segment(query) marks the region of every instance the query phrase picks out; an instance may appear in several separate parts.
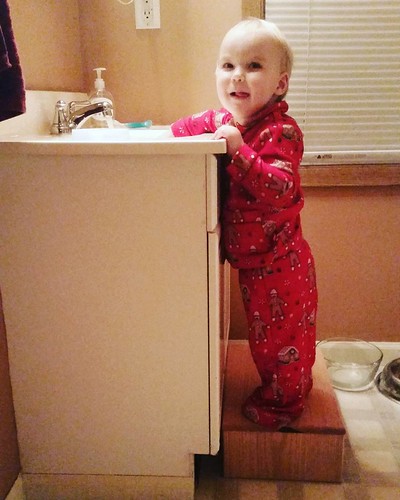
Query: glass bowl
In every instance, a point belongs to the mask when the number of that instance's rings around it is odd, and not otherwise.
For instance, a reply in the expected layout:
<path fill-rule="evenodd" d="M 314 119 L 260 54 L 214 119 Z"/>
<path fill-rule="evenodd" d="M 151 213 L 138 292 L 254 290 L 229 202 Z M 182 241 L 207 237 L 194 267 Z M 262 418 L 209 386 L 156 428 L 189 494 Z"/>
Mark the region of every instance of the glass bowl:
<path fill-rule="evenodd" d="M 347 391 L 362 391 L 368 389 L 372 384 L 379 367 L 382 360 L 383 354 L 379 348 L 373 344 L 359 339 L 339 337 L 321 341 L 317 344 L 317 348 L 322 352 L 333 387 L 339 389 Z"/>

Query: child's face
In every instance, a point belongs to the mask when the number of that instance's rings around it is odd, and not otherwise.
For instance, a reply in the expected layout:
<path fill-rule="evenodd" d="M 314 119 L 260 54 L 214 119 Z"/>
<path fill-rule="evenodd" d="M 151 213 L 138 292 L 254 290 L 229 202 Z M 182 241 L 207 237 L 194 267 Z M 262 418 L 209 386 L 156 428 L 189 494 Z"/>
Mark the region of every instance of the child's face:
<path fill-rule="evenodd" d="M 281 71 L 281 54 L 274 40 L 266 33 L 262 31 L 251 31 L 243 29 L 234 29 L 225 36 L 221 46 L 216 72 L 216 82 L 218 96 L 223 107 L 231 113 L 236 121 L 243 125 L 249 124 L 257 113 L 268 104 L 274 102 L 278 97 L 286 92 L 288 84 L 288 74 Z"/>

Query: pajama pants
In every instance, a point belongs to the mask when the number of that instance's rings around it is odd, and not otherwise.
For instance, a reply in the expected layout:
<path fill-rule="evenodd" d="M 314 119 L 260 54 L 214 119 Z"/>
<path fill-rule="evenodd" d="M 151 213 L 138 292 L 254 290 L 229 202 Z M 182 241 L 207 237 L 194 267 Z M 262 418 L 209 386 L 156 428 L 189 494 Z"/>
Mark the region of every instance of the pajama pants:
<path fill-rule="evenodd" d="M 249 327 L 249 344 L 252 356 L 262 382 L 243 404 L 243 412 L 247 418 L 272 430 L 276 430 L 286 426 L 301 414 L 305 405 L 305 399 L 312 386 L 312 369 L 315 359 L 315 327 L 317 307 L 317 292 L 313 257 L 307 243 L 303 241 L 298 249 L 275 261 L 270 268 L 239 269 L 239 282 Z"/>

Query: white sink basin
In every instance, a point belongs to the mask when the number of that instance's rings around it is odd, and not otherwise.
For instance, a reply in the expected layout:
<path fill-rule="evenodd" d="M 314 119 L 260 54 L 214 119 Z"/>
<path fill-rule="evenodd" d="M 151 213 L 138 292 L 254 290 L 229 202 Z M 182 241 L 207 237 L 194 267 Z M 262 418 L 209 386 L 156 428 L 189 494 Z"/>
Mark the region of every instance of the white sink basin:
<path fill-rule="evenodd" d="M 159 128 L 149 129 L 144 128 L 132 129 L 74 129 L 71 134 L 48 135 L 36 134 L 20 134 L 16 133 L 0 135 L 0 143 L 30 143 L 59 144 L 95 144 L 98 148 L 98 143 L 103 144 L 116 144 L 120 143 L 129 144 L 168 143 L 183 143 L 187 142 L 196 143 L 209 142 L 226 144 L 224 139 L 214 140 L 213 134 L 207 133 L 196 136 L 192 136 L 174 137 L 170 131 L 169 127 Z"/>
<path fill-rule="evenodd" d="M 111 129 L 103 128 L 73 129 L 70 137 L 74 141 L 94 142 L 97 141 L 103 142 L 116 141 L 150 142 L 162 140 L 173 139 L 172 133 L 170 131 L 169 127 L 164 128 L 139 128 L 135 129 L 123 128 L 115 128 Z"/>

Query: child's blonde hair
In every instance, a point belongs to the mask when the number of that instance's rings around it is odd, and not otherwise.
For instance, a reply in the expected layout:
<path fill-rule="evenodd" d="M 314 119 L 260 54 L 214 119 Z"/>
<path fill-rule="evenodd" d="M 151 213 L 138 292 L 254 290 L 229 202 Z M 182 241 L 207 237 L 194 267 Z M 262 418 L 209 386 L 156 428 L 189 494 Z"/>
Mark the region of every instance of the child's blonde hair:
<path fill-rule="evenodd" d="M 293 52 L 286 38 L 276 24 L 270 21 L 251 17 L 241 21 L 230 29 L 228 32 L 238 29 L 246 29 L 255 31 L 258 30 L 262 30 L 276 42 L 278 48 L 281 52 L 281 71 L 288 73 L 289 79 L 291 75 L 293 64 Z M 278 98 L 282 100 L 285 96 L 287 92 Z"/>

